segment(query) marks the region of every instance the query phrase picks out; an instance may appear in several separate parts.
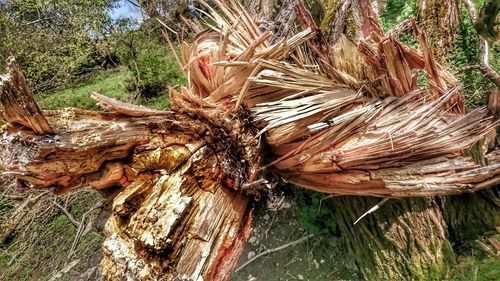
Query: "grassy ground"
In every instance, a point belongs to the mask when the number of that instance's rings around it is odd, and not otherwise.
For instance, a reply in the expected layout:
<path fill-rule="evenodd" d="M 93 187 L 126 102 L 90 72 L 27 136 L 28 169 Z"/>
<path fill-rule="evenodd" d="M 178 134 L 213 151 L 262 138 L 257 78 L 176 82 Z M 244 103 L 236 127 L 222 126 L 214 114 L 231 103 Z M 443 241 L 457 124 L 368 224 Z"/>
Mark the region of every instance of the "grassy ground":
<path fill-rule="evenodd" d="M 95 101 L 89 96 L 94 91 L 107 96 L 123 101 L 135 103 L 140 103 L 149 107 L 157 109 L 165 109 L 169 106 L 167 90 L 159 96 L 146 100 L 139 99 L 127 92 L 126 82 L 129 77 L 128 72 L 124 67 L 116 70 L 102 73 L 94 80 L 82 85 L 76 87 L 48 93 L 44 93 L 36 95 L 37 101 L 42 108 L 52 110 L 67 107 L 75 107 L 95 110 L 99 108 Z"/>
<path fill-rule="evenodd" d="M 93 281 L 97 273 L 97 266 L 101 258 L 100 245 L 103 241 L 103 237 L 98 226 L 103 224 L 98 222 L 99 208 L 93 208 L 103 200 L 94 190 L 84 190 L 76 193 L 63 196 L 57 198 L 48 193 L 27 205 L 20 208 L 18 212 L 13 214 L 12 221 L 20 215 L 25 214 L 11 233 L 0 247 L 0 281 L 23 280 L 84 280 L 88 277 L 94 276 Z M 77 234 L 80 228 L 74 225 L 66 215 L 55 205 L 55 201 L 66 209 L 77 222 L 82 224 L 81 235 L 77 240 Z M 16 201 L 11 203 L 16 206 Z"/>

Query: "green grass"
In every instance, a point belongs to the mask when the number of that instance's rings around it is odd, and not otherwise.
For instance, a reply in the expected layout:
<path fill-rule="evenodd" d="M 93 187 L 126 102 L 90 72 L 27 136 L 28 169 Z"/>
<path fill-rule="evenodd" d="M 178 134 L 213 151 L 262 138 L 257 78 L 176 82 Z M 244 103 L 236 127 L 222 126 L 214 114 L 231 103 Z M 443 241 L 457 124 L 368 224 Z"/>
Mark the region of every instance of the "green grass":
<path fill-rule="evenodd" d="M 2 221 L 2 218 L 8 216 L 8 214 L 13 207 L 13 206 L 12 202 L 3 196 L 4 195 L 0 193 L 0 221 Z"/>
<path fill-rule="evenodd" d="M 498 280 L 498 276 L 500 276 L 500 260 L 494 257 L 488 257 L 481 259 L 473 257 L 462 257 L 460 262 L 453 270 L 453 276 L 448 280 L 453 281 L 464 281 L 468 280 L 487 281 L 491 281 Z"/>
<path fill-rule="evenodd" d="M 170 105 L 167 91 L 163 91 L 162 95 L 145 100 L 135 101 L 131 94 L 127 93 L 126 83 L 129 78 L 129 72 L 124 68 L 110 72 L 104 72 L 97 76 L 92 80 L 83 85 L 53 92 L 37 94 L 36 99 L 39 105 L 44 109 L 53 110 L 68 107 L 73 107 L 92 110 L 96 110 L 100 108 L 90 96 L 93 91 L 122 101 L 134 103 L 139 103 L 155 109 L 167 109 Z"/>
<path fill-rule="evenodd" d="M 81 86 L 48 93 L 38 94 L 36 97 L 38 104 L 44 109 L 52 109 L 50 110 L 66 107 L 76 107 L 86 109 L 98 109 L 96 102 L 90 98 L 90 94 L 94 91 L 104 95 L 119 99 L 123 99 L 126 94 L 125 81 L 127 77 L 127 72 L 124 70 L 120 70 L 115 72 L 104 73 L 94 80 L 89 82 L 85 85 Z"/>

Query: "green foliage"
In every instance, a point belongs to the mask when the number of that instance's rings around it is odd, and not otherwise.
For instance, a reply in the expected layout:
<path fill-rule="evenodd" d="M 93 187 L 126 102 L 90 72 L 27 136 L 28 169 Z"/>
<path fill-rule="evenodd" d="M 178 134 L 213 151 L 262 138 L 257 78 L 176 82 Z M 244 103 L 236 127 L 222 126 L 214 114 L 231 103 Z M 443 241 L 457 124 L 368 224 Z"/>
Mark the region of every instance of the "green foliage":
<path fill-rule="evenodd" d="M 135 92 L 142 97 L 147 98 L 155 97 L 167 90 L 167 86 L 175 86 L 181 84 L 187 84 L 182 74 L 179 70 L 179 66 L 173 59 L 168 56 L 168 51 L 166 47 L 161 46 L 155 42 L 151 41 L 147 41 L 139 46 L 136 58 L 130 60 L 127 65 L 132 75 L 131 79 L 128 79 L 127 89 L 131 92 Z"/>
<path fill-rule="evenodd" d="M 312 192 L 307 192 L 310 194 L 309 201 L 307 205 L 302 207 L 298 216 L 298 221 L 301 227 L 305 229 L 309 232 L 317 235 L 323 233 L 334 234 L 336 230 L 336 222 L 333 217 L 333 213 L 331 208 L 326 200 L 322 200 L 325 196 L 324 194 Z"/>
<path fill-rule="evenodd" d="M 475 30 L 468 14 L 462 6 L 461 11 L 462 20 L 460 24 L 460 33 L 454 47 L 453 51 L 448 58 L 448 61 L 453 70 L 465 66 L 479 64 L 479 45 L 478 36 Z M 466 98 L 466 105 L 470 108 L 481 106 L 487 104 L 487 93 L 491 90 L 495 88 L 495 84 L 485 77 L 481 71 L 477 70 L 470 70 L 456 74 L 456 76 L 465 87 L 463 92 Z M 500 47 L 498 43 L 490 49 L 490 65 L 497 70 L 500 70 Z"/>
<path fill-rule="evenodd" d="M 69 107 L 73 107 L 85 109 L 97 109 L 99 108 L 94 100 L 89 96 L 93 91 L 122 101 L 129 102 L 139 103 L 154 109 L 163 110 L 169 108 L 169 98 L 166 92 L 161 95 L 147 99 L 136 100 L 132 95 L 127 92 L 127 81 L 131 79 L 132 74 L 125 68 L 119 68 L 118 71 L 113 71 L 101 72 L 92 79 L 77 87 L 62 90 L 39 94 L 35 96 L 38 103 L 42 108 L 51 110 Z"/>
<path fill-rule="evenodd" d="M 12 53 L 16 56 L 34 90 L 45 90 L 66 85 L 71 85 L 79 76 L 95 66 L 104 58 L 109 56 L 107 52 L 105 30 L 110 21 L 107 11 L 111 6 L 111 0 L 72 0 L 50 1 L 26 0 L 13 0 L 0 2 L 0 29 L 2 36 L 0 36 L 0 61 Z"/>
<path fill-rule="evenodd" d="M 13 206 L 12 202 L 3 196 L 4 195 L 0 193 L 0 218 L 9 211 L 13 208 Z"/>
<path fill-rule="evenodd" d="M 387 31 L 394 26 L 404 20 L 411 17 L 416 18 L 416 1 L 400 0 L 388 0 L 387 5 L 385 9 L 381 11 L 380 15 L 380 19 L 384 30 Z"/>
<path fill-rule="evenodd" d="M 146 21 L 139 29 L 126 31 L 116 36 L 117 46 L 119 58 L 122 63 L 127 66 L 131 74 L 127 82 L 127 90 L 139 97 L 146 98 L 155 97 L 166 92 L 167 86 L 174 86 L 187 83 L 179 69 L 178 65 L 170 54 L 170 49 L 168 48 L 155 24 Z"/>
<path fill-rule="evenodd" d="M 448 63 L 452 70 L 451 72 L 465 66 L 479 64 L 479 47 L 478 36 L 468 14 L 463 6 L 461 6 L 461 13 L 460 32 L 453 50 L 447 58 Z M 455 75 L 464 86 L 464 90 L 462 91 L 466 98 L 466 104 L 469 109 L 487 104 L 487 93 L 496 87 L 480 70 L 472 69 Z M 384 30 L 388 30 L 398 23 L 407 18 L 416 16 L 416 8 L 415 1 L 398 0 L 388 0 L 386 8 L 380 13 L 380 17 Z M 490 50 L 490 65 L 498 71 L 500 70 L 500 44 L 496 43 Z M 408 33 L 401 36 L 401 41 L 406 44 L 413 47 L 418 47 L 412 35 Z M 476 7 L 481 7 L 485 1 L 479 0 L 475 0 Z"/>
<path fill-rule="evenodd" d="M 498 280 L 498 276 L 500 276 L 500 259 L 493 257 L 482 258 L 468 257 L 462 257 L 460 262 L 453 270 L 452 277 L 448 280 L 455 281 L 466 281 L 470 280 L 485 281 L 493 281 Z"/>
<path fill-rule="evenodd" d="M 416 5 L 415 1 L 397 0 L 389 0 L 385 9 L 381 11 L 380 16 L 380 20 L 382 24 L 384 31 L 388 31 L 397 24 L 408 18 L 415 18 L 417 15 Z M 417 43 L 412 34 L 406 33 L 401 36 L 400 41 L 405 44 L 414 48 L 418 47 Z"/>

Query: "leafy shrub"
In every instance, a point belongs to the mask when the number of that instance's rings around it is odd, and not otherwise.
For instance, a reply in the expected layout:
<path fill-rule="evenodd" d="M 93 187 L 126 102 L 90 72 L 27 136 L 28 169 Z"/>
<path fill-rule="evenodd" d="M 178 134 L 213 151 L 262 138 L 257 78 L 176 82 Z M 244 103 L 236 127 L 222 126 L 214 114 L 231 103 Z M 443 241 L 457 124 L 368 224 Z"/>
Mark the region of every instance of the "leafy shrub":
<path fill-rule="evenodd" d="M 12 202 L 4 197 L 2 196 L 4 195 L 0 194 L 0 219 L 2 215 L 7 213 L 13 207 Z"/>
<path fill-rule="evenodd" d="M 311 194 L 308 199 L 307 205 L 301 208 L 298 217 L 298 221 L 301 227 L 305 229 L 312 234 L 316 234 L 327 233 L 332 235 L 335 234 L 337 225 L 335 220 L 333 216 L 333 211 L 326 200 L 322 200 L 325 196 L 324 194 L 312 192 L 307 192 Z"/>
<path fill-rule="evenodd" d="M 127 90 L 139 97 L 146 98 L 157 97 L 167 89 L 167 85 L 174 86 L 180 84 L 185 84 L 185 80 L 176 62 L 170 54 L 170 50 L 164 41 L 155 21 L 147 21 L 141 24 L 139 28 L 135 27 L 132 22 L 124 20 L 120 23 L 122 30 L 115 35 L 116 49 L 120 62 L 128 68 L 131 75 L 127 82 Z"/>
<path fill-rule="evenodd" d="M 468 14 L 462 6 L 461 13 L 460 33 L 454 47 L 453 51 L 448 58 L 451 68 L 458 69 L 465 66 L 479 64 L 479 44 L 477 32 L 475 30 Z M 482 72 L 476 69 L 460 72 L 456 76 L 464 86 L 463 92 L 466 98 L 466 105 L 471 108 L 487 104 L 487 94 L 490 90 L 495 89 L 495 84 L 488 79 Z M 499 72 L 500 48 L 499 44 L 496 44 L 492 47 L 490 47 L 490 65 Z"/>
<path fill-rule="evenodd" d="M 34 91 L 43 91 L 71 85 L 78 79 L 80 75 L 89 71 L 99 64 L 100 57 L 107 57 L 106 49 L 102 48 L 102 42 L 108 39 L 105 33 L 108 26 L 111 22 L 107 10 L 112 7 L 112 2 L 105 0 L 92 0 L 72 1 L 68 0 L 54 1 L 14 0 L 10 1 L 0 1 L 0 60 L 4 60 L 10 53 L 15 54 Z"/>
<path fill-rule="evenodd" d="M 179 70 L 177 63 L 168 55 L 168 51 L 166 47 L 161 46 L 155 42 L 146 42 L 141 45 L 136 58 L 129 61 L 127 65 L 133 76 L 127 80 L 127 88 L 130 92 L 134 92 L 142 97 L 147 98 L 158 96 L 167 89 L 167 85 L 174 86 L 180 84 L 186 84 L 182 74 Z"/>

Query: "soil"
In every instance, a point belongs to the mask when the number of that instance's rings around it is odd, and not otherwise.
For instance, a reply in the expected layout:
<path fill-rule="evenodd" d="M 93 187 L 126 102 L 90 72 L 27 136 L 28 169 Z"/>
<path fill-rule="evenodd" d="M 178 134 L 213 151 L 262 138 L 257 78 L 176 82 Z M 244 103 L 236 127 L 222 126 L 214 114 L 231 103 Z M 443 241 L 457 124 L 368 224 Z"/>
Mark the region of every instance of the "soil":
<path fill-rule="evenodd" d="M 237 270 L 232 276 L 231 281 L 284 280 L 360 280 L 355 264 L 348 258 L 340 237 L 323 230 L 313 237 L 299 244 L 286 247 L 285 249 L 263 256 L 243 267 L 242 266 L 254 256 L 289 243 L 312 234 L 301 226 L 300 219 L 307 201 L 307 196 L 303 196 L 305 191 L 289 192 L 289 190 L 277 190 L 269 196 L 256 204 L 253 230 L 244 253 L 239 262 Z M 326 203 L 320 208 L 330 208 Z"/>

